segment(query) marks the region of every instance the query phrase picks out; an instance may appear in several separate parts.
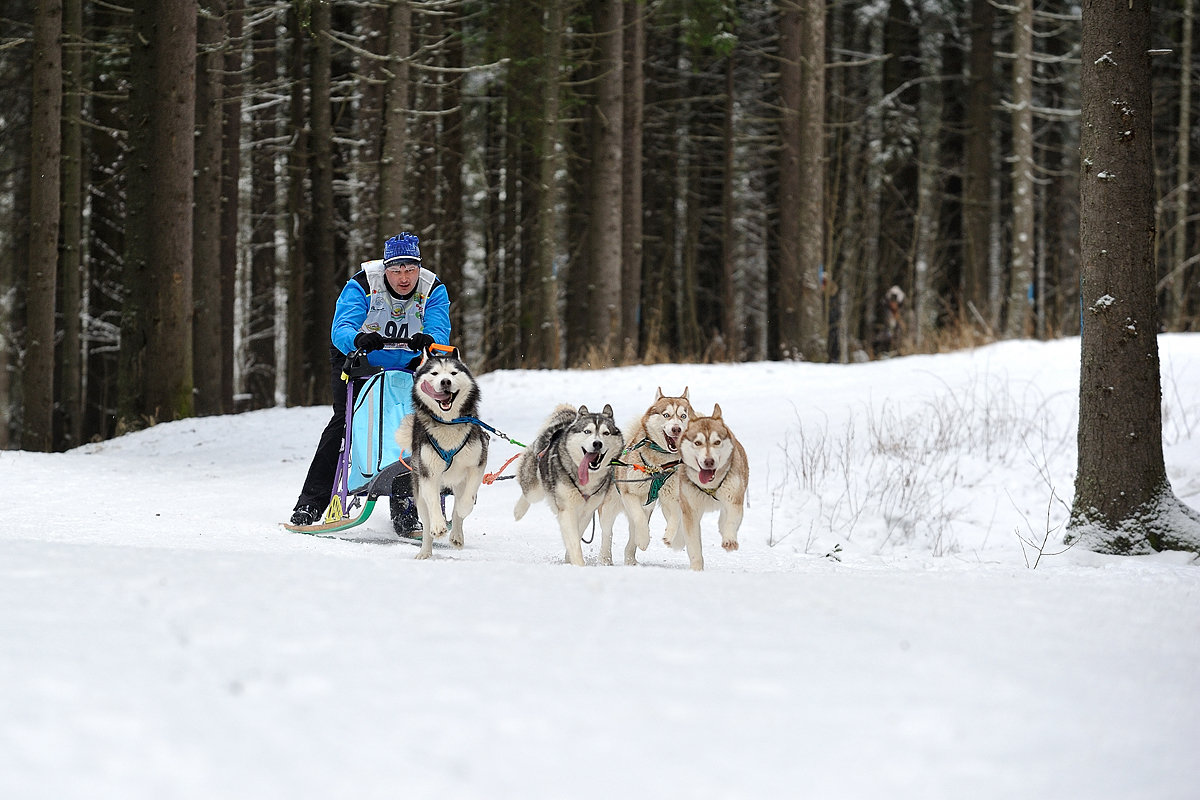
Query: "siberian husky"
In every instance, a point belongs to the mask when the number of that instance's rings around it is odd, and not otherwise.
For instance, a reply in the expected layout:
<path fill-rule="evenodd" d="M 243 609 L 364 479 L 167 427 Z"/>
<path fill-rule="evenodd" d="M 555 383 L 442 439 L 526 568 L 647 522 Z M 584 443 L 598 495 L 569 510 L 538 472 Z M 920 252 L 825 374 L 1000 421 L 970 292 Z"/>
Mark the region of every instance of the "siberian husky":
<path fill-rule="evenodd" d="M 715 404 L 712 416 L 693 417 L 689 422 L 680 444 L 681 463 L 676 477 L 663 485 L 660 496 L 667 527 L 664 541 L 676 549 L 686 546 L 691 568 L 702 571 L 704 563 L 701 548 L 701 517 L 706 511 L 719 510 L 718 525 L 723 549 L 738 550 L 737 533 L 743 517 L 745 496 L 749 475 L 747 455 L 722 418 L 720 406 Z"/>
<path fill-rule="evenodd" d="M 615 502 L 612 460 L 621 453 L 624 443 L 623 437 L 614 420 L 611 405 L 605 405 L 601 413 L 590 413 L 585 405 L 577 409 L 561 404 L 545 423 L 532 445 L 526 450 L 518 464 L 518 480 L 522 494 L 514 509 L 515 520 L 521 520 L 532 503 L 545 498 L 557 517 L 566 552 L 566 561 L 583 567 L 582 539 L 589 520 L 602 504 Z"/>
<path fill-rule="evenodd" d="M 415 558 L 426 559 L 432 555 L 433 540 L 447 534 L 447 521 L 442 510 L 441 495 L 446 488 L 454 494 L 452 518 L 450 526 L 450 543 L 460 549 L 464 543 L 463 521 L 473 509 L 486 466 L 488 450 L 488 436 L 480 427 L 463 418 L 476 418 L 481 393 L 470 371 L 460 359 L 456 348 L 448 355 L 432 355 L 426 351 L 424 360 L 413 376 L 412 398 L 413 410 L 396 433 L 397 443 L 412 454 L 410 459 L 413 497 L 422 526 L 422 547 Z"/>
<path fill-rule="evenodd" d="M 646 550 L 650 540 L 649 522 L 657 501 L 658 492 L 679 464 L 679 447 L 681 436 L 694 412 L 689 400 L 687 386 L 679 396 L 665 396 L 658 386 L 655 400 L 632 427 L 623 457 L 631 466 L 617 466 L 614 473 L 621 504 L 607 504 L 601 513 L 602 540 L 600 560 L 606 564 L 612 564 L 612 526 L 615 516 L 623 508 L 629 525 L 629 538 L 625 550 L 625 564 L 636 564 L 636 550 Z"/>

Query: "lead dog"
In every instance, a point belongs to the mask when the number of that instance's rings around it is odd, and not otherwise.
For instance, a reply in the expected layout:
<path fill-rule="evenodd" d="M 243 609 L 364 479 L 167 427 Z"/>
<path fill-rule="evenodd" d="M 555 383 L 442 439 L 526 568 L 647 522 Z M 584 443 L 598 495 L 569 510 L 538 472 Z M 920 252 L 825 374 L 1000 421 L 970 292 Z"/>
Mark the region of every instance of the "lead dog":
<path fill-rule="evenodd" d="M 686 546 L 691 568 L 702 571 L 704 564 L 701 548 L 700 524 L 703 513 L 714 510 L 719 511 L 718 523 L 723 549 L 738 550 L 737 534 L 743 517 L 745 496 L 749 474 L 748 460 L 744 450 L 722 418 L 720 406 L 715 404 L 712 416 L 693 417 L 689 422 L 680 444 L 681 463 L 676 477 L 664 484 L 660 498 L 667 525 L 664 541 L 676 549 Z"/>
<path fill-rule="evenodd" d="M 600 413 L 590 413 L 585 405 L 577 409 L 561 404 L 544 424 L 533 444 L 523 454 L 518 464 L 518 480 L 522 494 L 514 509 L 515 520 L 521 520 L 532 503 L 545 498 L 556 515 L 566 551 L 566 560 L 577 566 L 583 566 L 582 540 L 588 521 L 602 504 L 615 501 L 612 491 L 613 469 L 611 462 L 623 449 L 624 439 L 614 420 L 611 406 L 606 404 Z"/>
<path fill-rule="evenodd" d="M 414 374 L 412 391 L 413 411 L 396 433 L 397 441 L 403 449 L 412 453 L 410 461 L 413 497 L 422 526 L 422 547 L 415 558 L 426 559 L 431 556 L 433 540 L 447 534 L 447 521 L 442 510 L 441 496 L 444 489 L 449 489 L 454 495 L 452 519 L 450 526 L 450 543 L 458 549 L 464 545 L 463 522 L 473 509 L 486 466 L 489 440 L 483 430 L 469 421 L 457 421 L 463 417 L 477 417 L 481 391 L 455 348 L 450 355 L 431 355 L 427 352 L 421 365 Z"/>
<path fill-rule="evenodd" d="M 669 481 L 680 460 L 679 450 L 680 438 L 694 412 L 689 400 L 687 386 L 679 396 L 665 396 L 658 386 L 655 400 L 632 427 L 622 459 L 631 466 L 616 466 L 614 474 L 621 504 L 607 504 L 601 512 L 602 541 L 600 559 L 605 564 L 612 564 L 612 526 L 617 514 L 623 509 L 629 525 L 629 539 L 625 548 L 625 564 L 636 565 L 636 550 L 646 551 L 650 538 L 649 521 L 657 502 L 658 494 L 665 481 Z"/>

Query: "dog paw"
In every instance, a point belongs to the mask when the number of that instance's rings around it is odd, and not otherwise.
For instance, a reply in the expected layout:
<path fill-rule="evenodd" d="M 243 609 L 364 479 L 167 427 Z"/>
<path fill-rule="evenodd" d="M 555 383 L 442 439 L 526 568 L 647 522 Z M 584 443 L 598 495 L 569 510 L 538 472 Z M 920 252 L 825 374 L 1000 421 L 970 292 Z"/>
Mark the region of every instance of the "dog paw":
<path fill-rule="evenodd" d="M 450 540 L 450 544 L 457 549 L 462 549 L 464 545 L 464 539 L 462 533 L 457 531 L 451 531 Z"/>
<path fill-rule="evenodd" d="M 725 550 L 729 551 L 733 551 L 738 550 L 739 546 L 738 542 L 735 540 L 731 541 L 722 541 L 722 546 Z"/>
<path fill-rule="evenodd" d="M 439 525 L 436 524 L 431 527 L 430 534 L 435 539 L 440 539 L 446 535 L 448 531 L 446 525 L 443 523 Z"/>
<path fill-rule="evenodd" d="M 415 560 L 426 560 L 431 558 L 432 553 L 421 550 L 415 556 Z"/>

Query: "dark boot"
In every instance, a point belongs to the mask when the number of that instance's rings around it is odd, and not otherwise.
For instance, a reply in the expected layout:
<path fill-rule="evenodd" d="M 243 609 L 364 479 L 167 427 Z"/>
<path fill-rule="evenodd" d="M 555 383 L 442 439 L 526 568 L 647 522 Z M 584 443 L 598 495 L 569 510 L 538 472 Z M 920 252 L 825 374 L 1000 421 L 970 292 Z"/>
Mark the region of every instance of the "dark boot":
<path fill-rule="evenodd" d="M 406 473 L 397 476 L 393 481 L 390 497 L 390 515 L 395 532 L 400 536 L 410 538 L 419 537 L 422 531 L 422 527 L 412 495 L 411 474 Z"/>

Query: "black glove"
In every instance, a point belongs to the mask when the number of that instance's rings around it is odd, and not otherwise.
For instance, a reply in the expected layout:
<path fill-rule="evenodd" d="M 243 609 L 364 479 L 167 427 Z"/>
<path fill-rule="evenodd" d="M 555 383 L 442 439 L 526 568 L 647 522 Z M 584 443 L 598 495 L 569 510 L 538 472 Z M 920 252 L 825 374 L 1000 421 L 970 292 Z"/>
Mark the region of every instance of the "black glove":
<path fill-rule="evenodd" d="M 372 331 L 368 332 L 361 332 L 354 337 L 354 344 L 356 348 L 368 352 L 382 349 L 384 345 L 384 338 L 377 332 Z"/>
<path fill-rule="evenodd" d="M 419 332 L 409 337 L 410 349 L 416 352 L 421 352 L 430 345 L 435 344 L 435 341 L 433 337 L 423 332 Z"/>

